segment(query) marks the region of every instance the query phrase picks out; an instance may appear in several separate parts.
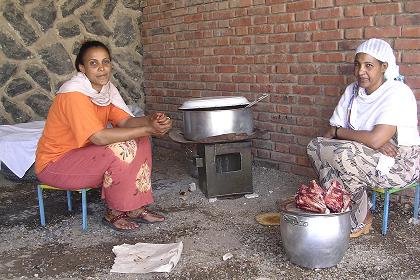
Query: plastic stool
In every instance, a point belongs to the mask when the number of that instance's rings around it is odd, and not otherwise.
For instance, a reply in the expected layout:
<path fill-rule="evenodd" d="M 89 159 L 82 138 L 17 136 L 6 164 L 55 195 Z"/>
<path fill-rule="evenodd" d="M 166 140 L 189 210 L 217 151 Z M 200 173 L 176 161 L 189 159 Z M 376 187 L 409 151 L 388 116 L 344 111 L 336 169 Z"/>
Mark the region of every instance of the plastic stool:
<path fill-rule="evenodd" d="M 42 226 L 46 225 L 45 219 L 45 215 L 43 197 L 43 192 L 42 194 L 43 189 L 56 190 L 66 191 L 67 193 L 67 202 L 68 210 L 72 212 L 72 191 L 76 191 L 82 194 L 82 227 L 85 232 L 87 229 L 87 206 L 86 193 L 91 189 L 89 188 L 84 188 L 76 190 L 66 190 L 54 187 L 44 184 L 38 184 L 37 186 L 38 200 L 40 216 L 40 222 Z"/>
<path fill-rule="evenodd" d="M 402 188 L 392 188 L 384 189 L 376 188 L 372 189 L 372 210 L 374 211 L 376 207 L 376 193 L 379 193 L 380 195 L 384 195 L 384 205 L 382 225 L 382 234 L 386 236 L 388 224 L 389 210 L 390 194 L 391 194 L 410 188 L 415 188 L 415 197 L 414 204 L 413 219 L 413 223 L 415 224 L 419 223 L 419 207 L 420 189 L 419 182 L 415 182 L 406 186 Z"/>

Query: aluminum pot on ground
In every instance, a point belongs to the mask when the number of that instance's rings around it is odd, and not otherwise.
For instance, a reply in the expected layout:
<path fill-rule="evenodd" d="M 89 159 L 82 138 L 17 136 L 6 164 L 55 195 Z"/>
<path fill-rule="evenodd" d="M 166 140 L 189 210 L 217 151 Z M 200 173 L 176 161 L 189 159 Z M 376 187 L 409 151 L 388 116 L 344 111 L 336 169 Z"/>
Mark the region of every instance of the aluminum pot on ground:
<path fill-rule="evenodd" d="M 279 208 L 281 216 L 280 228 L 282 243 L 287 256 L 291 262 L 306 268 L 325 268 L 333 266 L 339 263 L 343 257 L 348 247 L 351 226 L 350 219 L 350 211 L 341 213 L 321 214 L 307 212 L 296 208 L 294 199 L 291 198 L 279 203 Z"/>

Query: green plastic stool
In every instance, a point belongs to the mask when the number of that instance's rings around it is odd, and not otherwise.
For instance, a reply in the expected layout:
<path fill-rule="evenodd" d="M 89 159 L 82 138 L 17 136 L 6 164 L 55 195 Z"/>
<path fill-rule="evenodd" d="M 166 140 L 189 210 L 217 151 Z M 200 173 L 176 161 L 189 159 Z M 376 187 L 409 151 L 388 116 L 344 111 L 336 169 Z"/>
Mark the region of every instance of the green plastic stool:
<path fill-rule="evenodd" d="M 53 190 L 66 191 L 67 193 L 67 200 L 68 210 L 72 212 L 72 191 L 76 191 L 82 194 L 82 228 L 85 232 L 87 229 L 87 204 L 86 193 L 91 189 L 89 188 L 84 188 L 76 190 L 66 190 L 54 187 L 44 184 L 41 183 L 37 185 L 38 201 L 40 216 L 40 221 L 41 225 L 45 227 L 46 226 L 44 206 L 43 198 L 43 194 L 42 193 L 44 189 Z"/>
<path fill-rule="evenodd" d="M 382 234 L 385 235 L 387 234 L 388 220 L 389 214 L 389 210 L 390 194 L 396 193 L 403 190 L 410 188 L 415 188 L 415 194 L 413 220 L 414 225 L 419 223 L 419 207 L 420 193 L 420 189 L 419 182 L 415 182 L 402 188 L 387 188 L 389 189 L 373 188 L 372 191 L 372 210 L 375 211 L 376 207 L 376 194 L 384 195 L 384 205 L 382 225 Z"/>

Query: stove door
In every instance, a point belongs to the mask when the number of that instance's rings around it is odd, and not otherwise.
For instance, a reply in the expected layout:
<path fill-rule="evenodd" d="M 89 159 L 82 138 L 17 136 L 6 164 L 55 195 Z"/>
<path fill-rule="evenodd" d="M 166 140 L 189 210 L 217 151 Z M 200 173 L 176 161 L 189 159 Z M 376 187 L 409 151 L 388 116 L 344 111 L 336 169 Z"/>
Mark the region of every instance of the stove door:
<path fill-rule="evenodd" d="M 213 144 L 206 144 L 198 145 L 198 155 L 203 158 L 203 166 L 198 168 L 199 176 L 199 187 L 208 198 L 222 196 L 231 196 L 253 192 L 252 181 L 252 168 L 251 145 L 251 141 L 245 141 L 243 142 L 236 142 Z"/>

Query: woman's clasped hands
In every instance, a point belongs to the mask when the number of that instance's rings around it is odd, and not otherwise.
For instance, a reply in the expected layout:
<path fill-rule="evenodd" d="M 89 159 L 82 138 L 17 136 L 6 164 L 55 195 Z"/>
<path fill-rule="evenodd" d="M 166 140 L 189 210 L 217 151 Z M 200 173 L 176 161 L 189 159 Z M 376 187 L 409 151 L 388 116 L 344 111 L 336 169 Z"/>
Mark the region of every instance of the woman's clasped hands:
<path fill-rule="evenodd" d="M 161 112 L 155 112 L 148 116 L 149 118 L 149 125 L 151 129 L 151 134 L 154 136 L 162 136 L 168 132 L 172 127 L 172 121 L 168 116 Z"/>

